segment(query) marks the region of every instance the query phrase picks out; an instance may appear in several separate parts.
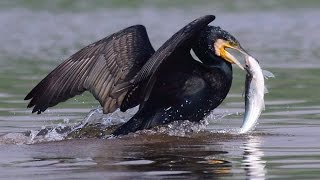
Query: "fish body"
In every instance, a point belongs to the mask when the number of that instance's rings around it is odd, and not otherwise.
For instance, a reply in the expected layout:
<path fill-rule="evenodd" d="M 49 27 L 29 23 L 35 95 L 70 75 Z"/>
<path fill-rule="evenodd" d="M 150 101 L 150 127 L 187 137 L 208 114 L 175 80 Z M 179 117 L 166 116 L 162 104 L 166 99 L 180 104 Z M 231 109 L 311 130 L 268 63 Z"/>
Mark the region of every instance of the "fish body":
<path fill-rule="evenodd" d="M 246 70 L 247 72 L 245 86 L 245 112 L 243 122 L 239 132 L 241 134 L 246 133 L 254 128 L 260 115 L 262 111 L 265 107 L 264 101 L 265 85 L 263 72 L 257 60 L 250 56 L 246 56 Z"/>

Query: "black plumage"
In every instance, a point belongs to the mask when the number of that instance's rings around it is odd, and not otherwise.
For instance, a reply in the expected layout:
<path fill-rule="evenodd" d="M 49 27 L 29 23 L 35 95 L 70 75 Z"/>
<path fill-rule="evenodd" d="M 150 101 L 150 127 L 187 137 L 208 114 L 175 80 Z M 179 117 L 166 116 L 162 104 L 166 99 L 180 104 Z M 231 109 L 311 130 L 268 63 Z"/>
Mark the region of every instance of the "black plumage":
<path fill-rule="evenodd" d="M 120 105 L 134 77 L 151 56 L 155 52 L 149 40 L 145 27 L 141 25 L 136 25 L 125 29 L 87 46 L 76 53 L 66 60 L 56 68 L 48 75 L 35 87 L 28 94 L 24 100 L 32 99 L 27 107 L 34 107 L 32 112 L 36 112 L 39 114 L 47 109 L 74 96 L 82 93 L 88 89 L 100 103 L 103 108 L 104 113 L 110 113 L 117 109 Z"/>
<path fill-rule="evenodd" d="M 232 68 L 230 60 L 222 55 L 224 51 L 220 49 L 220 42 L 227 42 L 229 47 L 237 48 L 241 46 L 236 39 L 221 28 L 207 25 L 216 18 L 212 15 L 207 15 L 194 20 L 176 33 L 155 52 L 151 45 L 145 28 L 141 25 L 132 26 L 120 31 L 86 47 L 76 53 L 66 60 L 50 73 L 26 96 L 25 100 L 32 99 L 27 107 L 34 107 L 32 111 L 40 113 L 55 105 L 87 90 L 91 92 L 100 103 L 105 114 L 115 111 L 118 107 L 122 111 L 140 105 L 137 113 L 127 122 L 112 133 L 118 135 L 125 134 L 167 123 L 177 120 L 183 120 L 198 121 L 202 119 L 223 101 L 228 93 L 232 82 Z M 190 53 L 191 48 L 202 62 L 194 60 Z"/>

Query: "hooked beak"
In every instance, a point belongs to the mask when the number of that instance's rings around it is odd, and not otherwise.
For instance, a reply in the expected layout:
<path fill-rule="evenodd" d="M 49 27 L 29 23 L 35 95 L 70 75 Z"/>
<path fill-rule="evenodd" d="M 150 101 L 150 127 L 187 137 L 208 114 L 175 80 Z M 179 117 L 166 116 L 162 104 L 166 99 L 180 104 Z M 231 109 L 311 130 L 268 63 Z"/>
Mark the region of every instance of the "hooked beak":
<path fill-rule="evenodd" d="M 243 70 L 245 70 L 243 66 L 241 64 L 236 58 L 223 48 L 220 52 L 221 53 L 221 57 L 225 59 L 227 61 L 231 63 L 233 63 L 237 65 Z"/>
<path fill-rule="evenodd" d="M 250 55 L 239 45 L 232 45 L 227 41 L 222 40 L 218 40 L 216 44 L 215 45 L 216 50 L 219 49 L 218 52 L 222 58 L 231 63 L 234 64 L 238 65 L 242 70 L 246 70 L 245 69 L 237 59 L 226 50 L 226 48 L 230 48 L 236 50 L 242 54 L 246 56 Z"/>

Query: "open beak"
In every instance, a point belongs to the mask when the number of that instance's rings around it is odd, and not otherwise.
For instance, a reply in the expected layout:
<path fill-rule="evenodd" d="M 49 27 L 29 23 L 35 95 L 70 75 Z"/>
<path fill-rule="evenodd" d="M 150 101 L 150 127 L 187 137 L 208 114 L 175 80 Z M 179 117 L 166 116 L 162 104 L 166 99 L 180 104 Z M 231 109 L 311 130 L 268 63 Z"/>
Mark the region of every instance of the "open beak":
<path fill-rule="evenodd" d="M 243 66 L 241 64 L 236 58 L 223 48 L 220 52 L 221 53 L 221 57 L 225 59 L 227 61 L 231 63 L 233 63 L 237 65 L 243 70 L 245 70 Z M 240 52 L 242 52 L 235 48 L 232 48 L 238 50 Z"/>
<path fill-rule="evenodd" d="M 220 41 L 216 44 L 217 46 L 219 50 L 220 48 L 220 54 L 222 58 L 223 58 L 227 61 L 233 64 L 235 64 L 239 66 L 242 70 L 246 70 L 245 69 L 237 59 L 229 53 L 226 49 L 228 48 L 236 50 L 245 56 L 251 56 L 239 45 L 232 45 L 227 41 Z"/>
<path fill-rule="evenodd" d="M 236 64 L 238 66 L 243 70 L 245 70 L 245 69 L 237 59 L 226 50 L 228 48 L 230 48 L 236 50 L 245 56 L 251 56 L 239 45 L 234 45 L 229 42 L 224 40 L 219 39 L 215 42 L 214 46 L 216 51 L 216 54 L 220 55 L 221 57 L 232 64 Z"/>

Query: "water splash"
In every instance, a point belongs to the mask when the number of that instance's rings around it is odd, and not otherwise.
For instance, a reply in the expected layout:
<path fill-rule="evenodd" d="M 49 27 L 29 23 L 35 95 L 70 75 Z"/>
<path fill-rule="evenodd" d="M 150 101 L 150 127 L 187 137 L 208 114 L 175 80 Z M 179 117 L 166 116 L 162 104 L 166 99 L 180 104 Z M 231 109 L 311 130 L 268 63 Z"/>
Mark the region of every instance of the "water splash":
<path fill-rule="evenodd" d="M 45 142 L 64 140 L 70 130 L 70 127 L 59 126 L 54 128 L 48 127 L 50 128 L 45 128 L 45 127 L 40 130 L 30 130 L 25 132 L 19 133 L 10 133 L 0 136 L 0 145 L 3 144 L 14 144 L 18 145 L 27 144 L 31 144 Z"/>
<path fill-rule="evenodd" d="M 182 120 L 184 121 L 175 121 L 171 123 L 155 127 L 156 128 L 141 130 L 135 133 L 132 133 L 133 136 L 140 135 L 165 135 L 174 136 L 185 137 L 189 137 L 194 133 L 198 133 L 201 131 L 205 129 L 208 124 L 209 123 L 205 120 L 200 121 L 200 123 L 196 122 L 192 122 L 187 120 Z"/>
<path fill-rule="evenodd" d="M 209 121 L 213 121 L 222 120 L 224 117 L 232 115 L 239 115 L 239 113 L 237 112 L 235 113 L 227 111 L 223 111 L 225 112 L 217 113 L 212 112 L 204 118 L 206 119 L 204 120 Z"/>
<path fill-rule="evenodd" d="M 43 142 L 58 141 L 68 139 L 73 139 L 78 138 L 82 139 L 91 138 L 118 138 L 112 136 L 111 133 L 117 128 L 129 119 L 137 112 L 138 108 L 131 109 L 124 113 L 119 110 L 109 114 L 103 114 L 103 110 L 101 108 L 97 108 L 90 111 L 86 117 L 80 122 L 74 125 L 65 125 L 70 120 L 63 120 L 64 124 L 59 124 L 54 127 L 43 127 L 39 130 L 32 130 L 21 133 L 10 133 L 0 136 L 0 144 L 31 144 Z M 149 129 L 141 130 L 137 132 L 129 134 L 129 136 L 154 135 L 163 135 L 185 137 L 191 137 L 194 133 L 198 133 L 204 131 L 209 123 L 209 121 L 222 119 L 224 117 L 231 114 L 225 112 L 224 113 L 216 114 L 212 113 L 203 120 L 199 122 L 192 122 L 187 120 L 179 121 L 175 121 L 171 123 L 159 126 Z M 230 133 L 230 131 L 224 130 L 217 133 Z"/>
<path fill-rule="evenodd" d="M 59 124 L 53 127 L 43 127 L 39 130 L 30 130 L 25 132 L 19 133 L 10 133 L 0 136 L 0 144 L 32 144 L 37 143 L 54 141 L 58 141 L 66 139 L 83 138 L 105 138 L 109 137 L 112 131 L 117 127 L 122 124 L 134 114 L 137 110 L 137 108 L 130 109 L 125 114 L 119 110 L 109 114 L 103 114 L 103 110 L 101 108 L 97 108 L 90 111 L 84 120 L 74 125 L 67 125 L 69 120 L 65 119 L 62 121 L 66 124 Z"/>

